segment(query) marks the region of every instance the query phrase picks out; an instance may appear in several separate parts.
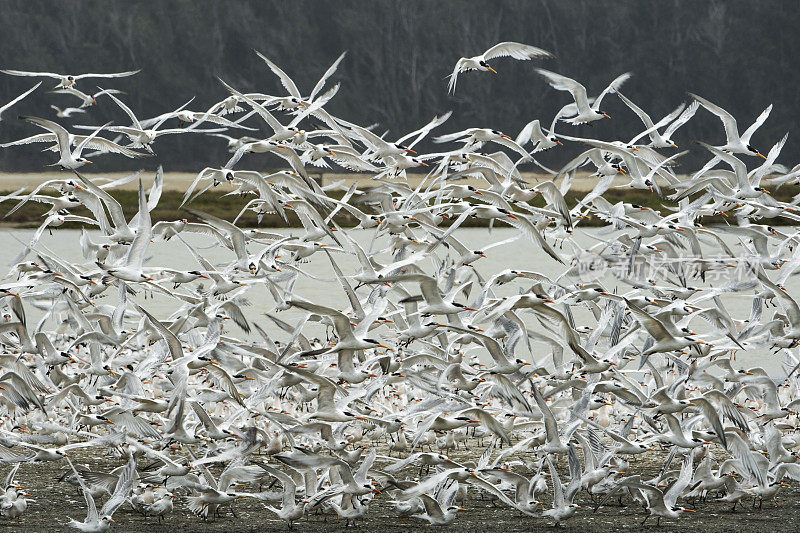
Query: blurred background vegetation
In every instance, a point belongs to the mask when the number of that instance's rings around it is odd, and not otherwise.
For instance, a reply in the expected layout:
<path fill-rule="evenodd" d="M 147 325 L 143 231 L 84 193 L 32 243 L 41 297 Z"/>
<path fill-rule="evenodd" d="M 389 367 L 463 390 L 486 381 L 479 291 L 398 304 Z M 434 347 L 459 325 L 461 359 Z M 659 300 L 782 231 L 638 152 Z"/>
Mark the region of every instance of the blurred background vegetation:
<path fill-rule="evenodd" d="M 306 94 L 341 51 L 349 53 L 332 80 L 344 84 L 328 108 L 333 114 L 364 125 L 381 123 L 377 131 L 399 136 L 451 108 L 455 113 L 440 133 L 477 126 L 493 127 L 515 136 L 527 121 L 537 118 L 548 124 L 557 109 L 570 100 L 568 94 L 551 89 L 534 72 L 534 67 L 548 68 L 581 81 L 593 96 L 620 72 L 634 72 L 622 91 L 652 115 L 661 117 L 687 98 L 687 90 L 703 95 L 734 113 L 743 131 L 768 103 L 776 104 L 771 117 L 752 140 L 763 153 L 793 126 L 800 113 L 800 38 L 800 2 L 772 0 L 657 1 L 615 0 L 360 1 L 356 0 L 318 1 L 100 0 L 4 0 L 0 12 L 0 46 L 3 68 L 80 73 L 143 69 L 133 78 L 82 81 L 78 87 L 87 91 L 97 85 L 126 91 L 122 97 L 142 119 L 172 110 L 194 95 L 191 110 L 204 110 L 227 95 L 216 75 L 241 90 L 256 90 L 276 95 L 286 94 L 279 82 L 252 50 L 256 48 L 283 68 Z M 116 170 L 164 165 L 167 170 L 195 170 L 227 160 L 226 143 L 220 138 L 174 135 L 157 140 L 158 160 L 132 161 L 116 156 L 98 158 L 97 170 Z M 492 62 L 500 74 L 468 73 L 460 77 L 456 96 L 447 95 L 445 78 L 459 57 L 477 54 L 504 39 L 542 46 L 556 55 L 554 60 L 524 62 L 502 59 Z M 10 112 L 0 126 L 0 142 L 40 132 L 35 128 L 13 118 L 21 112 L 54 118 L 48 105 L 78 105 L 75 97 L 40 92 Z M 606 139 L 629 138 L 639 131 L 640 121 L 615 97 L 602 107 L 614 117 L 591 128 L 560 125 L 557 131 Z M 703 110 L 678 134 L 681 149 L 695 139 L 724 142 L 721 122 Z M 36 147 L 0 150 L 0 171 L 38 170 L 51 160 Z M 127 117 L 106 97 L 86 114 L 60 120 L 67 124 L 127 123 Z M 32 79 L 0 75 L 0 98 L 4 103 L 35 83 Z M 568 150 L 550 151 L 541 160 L 555 166 L 573 155 Z M 782 160 L 797 152 L 800 139 L 790 137 Z M 708 158 L 695 148 L 696 157 Z"/>

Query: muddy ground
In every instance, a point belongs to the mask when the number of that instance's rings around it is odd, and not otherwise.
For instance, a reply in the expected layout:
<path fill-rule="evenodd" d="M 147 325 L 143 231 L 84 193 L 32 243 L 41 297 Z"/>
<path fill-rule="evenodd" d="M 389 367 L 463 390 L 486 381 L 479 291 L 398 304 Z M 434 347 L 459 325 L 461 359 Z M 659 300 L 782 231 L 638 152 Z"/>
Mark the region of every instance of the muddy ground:
<path fill-rule="evenodd" d="M 732 513 L 729 504 L 708 501 L 695 503 L 696 513 L 687 513 L 677 520 L 662 520 L 659 528 L 654 518 L 649 519 L 644 527 L 640 525 L 644 515 L 644 510 L 626 499 L 621 507 L 616 500 L 594 512 L 595 505 L 584 491 L 575 500 L 582 506 L 577 515 L 557 529 L 549 519 L 528 517 L 504 507 L 495 507 L 472 490 L 465 506 L 470 510 L 459 512 L 456 521 L 446 529 L 452 531 L 494 532 L 539 531 L 673 531 L 724 532 L 800 531 L 800 485 L 795 484 L 779 493 L 780 508 L 774 501 L 765 503 L 761 510 L 752 508 L 752 500 Z M 68 466 L 65 462 L 21 465 L 17 479 L 35 499 L 18 523 L 0 519 L 0 531 L 67 531 L 68 516 L 82 521 L 86 514 L 84 498 L 70 484 L 56 481 Z M 221 517 L 205 521 L 189 513 L 184 499 L 176 499 L 174 512 L 160 523 L 153 517 L 146 518 L 134 512 L 127 503 L 114 515 L 112 531 L 157 533 L 182 531 L 215 532 L 286 531 L 288 526 L 254 500 L 244 499 L 235 501 L 235 518 L 227 508 Z M 334 516 L 329 516 L 326 521 L 316 516 L 299 521 L 294 526 L 294 531 L 373 531 L 390 532 L 425 531 L 426 522 L 414 518 L 404 523 L 395 515 L 386 495 L 376 495 L 367 517 L 348 528 Z M 94 465 L 97 470 L 107 471 L 119 465 L 119 459 L 96 452 L 85 452 L 73 450 L 70 454 L 74 462 Z M 652 452 L 631 462 L 631 472 L 653 475 L 661 468 L 664 457 L 663 452 Z M 465 451 L 451 453 L 456 460 L 466 457 Z M 550 494 L 540 496 L 547 505 L 550 501 Z M 470 453 L 468 457 L 477 457 L 479 449 Z M 8 469 L 0 468 L 0 475 L 4 476 Z M 237 490 L 244 491 L 258 489 L 245 487 Z M 566 471 L 563 463 L 558 470 Z"/>

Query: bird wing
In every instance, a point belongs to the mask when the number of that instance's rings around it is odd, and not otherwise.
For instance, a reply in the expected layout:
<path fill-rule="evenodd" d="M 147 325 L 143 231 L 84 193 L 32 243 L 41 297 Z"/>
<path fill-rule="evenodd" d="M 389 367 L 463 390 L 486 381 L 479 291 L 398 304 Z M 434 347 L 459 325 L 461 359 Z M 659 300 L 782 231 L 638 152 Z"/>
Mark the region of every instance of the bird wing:
<path fill-rule="evenodd" d="M 302 97 L 296 85 L 290 77 L 280 68 L 260 52 L 256 50 L 254 50 L 259 57 L 266 62 L 269 67 L 279 78 L 285 89 L 294 97 L 301 99 Z"/>
<path fill-rule="evenodd" d="M 412 148 L 419 142 L 433 129 L 439 126 L 449 119 L 453 111 L 449 111 L 440 116 L 435 116 L 431 121 L 421 128 L 420 128 L 405 135 L 396 141 L 398 144 L 402 144 L 409 139 L 416 136 L 416 137 L 412 142 L 407 144 L 407 148 Z"/>
<path fill-rule="evenodd" d="M 54 122 L 43 118 L 26 116 L 19 116 L 20 119 L 37 125 L 54 133 L 56 136 L 60 153 L 62 157 L 69 157 L 70 153 L 70 143 L 69 134 L 65 128 Z"/>
<path fill-rule="evenodd" d="M 687 453 L 681 467 L 680 473 L 677 479 L 670 488 L 664 495 L 664 504 L 669 510 L 674 508 L 678 498 L 690 484 L 693 474 L 693 453 Z"/>
<path fill-rule="evenodd" d="M 673 133 L 691 119 L 694 115 L 699 106 L 699 102 L 695 100 L 687 107 L 684 110 L 681 114 L 675 121 L 668 125 L 663 134 L 663 138 L 669 139 Z"/>
<path fill-rule="evenodd" d="M 87 136 L 77 143 L 77 145 L 73 152 L 75 158 L 79 158 L 86 147 L 96 138 L 98 134 L 111 124 L 111 121 L 98 127 L 88 136 Z"/>
<path fill-rule="evenodd" d="M 463 410 L 458 414 L 473 417 L 479 420 L 493 433 L 508 444 L 512 443 L 507 433 L 503 427 L 491 414 L 484 410 L 479 408 L 472 408 Z"/>
<path fill-rule="evenodd" d="M 456 87 L 458 74 L 462 71 L 464 63 L 468 58 L 460 58 L 455 65 L 453 72 L 449 75 L 448 90 L 448 94 L 454 94 Z"/>
<path fill-rule="evenodd" d="M 704 398 L 692 398 L 690 401 L 700 408 L 703 415 L 721 442 L 724 448 L 727 449 L 727 441 L 726 436 L 715 406 L 708 400 Z"/>
<path fill-rule="evenodd" d="M 545 459 L 551 476 L 551 480 L 553 488 L 553 508 L 561 508 L 565 506 L 565 500 L 563 488 L 558 473 L 555 468 L 549 455 L 547 455 Z"/>
<path fill-rule="evenodd" d="M 334 309 L 316 304 L 303 300 L 296 300 L 294 299 L 287 302 L 289 305 L 301 308 L 309 312 L 330 316 L 337 331 L 337 335 L 341 338 L 349 331 L 352 331 L 352 328 L 349 317 Z"/>
<path fill-rule="evenodd" d="M 689 93 L 689 95 L 701 104 L 705 108 L 712 113 L 718 116 L 722 121 L 728 141 L 734 141 L 739 137 L 736 119 L 727 111 L 713 103 L 693 93 Z"/>
<path fill-rule="evenodd" d="M 120 475 L 113 494 L 106 502 L 101 509 L 101 516 L 112 516 L 117 509 L 126 501 L 133 487 L 136 471 L 136 464 L 132 455 L 125 468 Z"/>
<path fill-rule="evenodd" d="M 700 141 L 695 141 L 701 146 L 702 146 L 708 150 L 718 158 L 722 160 L 734 170 L 737 180 L 739 188 L 750 186 L 747 172 L 747 168 L 744 162 L 734 155 L 725 151 L 720 150 L 714 147 Z"/>
<path fill-rule="evenodd" d="M 343 52 L 326 71 L 320 79 L 312 90 L 310 94 L 309 99 L 313 101 L 317 93 L 322 90 L 328 78 L 337 70 L 339 63 L 343 60 L 347 53 L 348 52 Z"/>
<path fill-rule="evenodd" d="M 140 130 L 144 130 L 140 122 L 130 108 L 119 99 L 109 92 L 104 92 L 128 115 L 132 122 L 132 126 Z"/>
<path fill-rule="evenodd" d="M 502 42 L 493 46 L 482 55 L 486 60 L 501 57 L 511 57 L 518 60 L 528 60 L 536 58 L 550 58 L 554 57 L 551 53 L 543 49 L 529 45 L 516 42 Z"/>
<path fill-rule="evenodd" d="M 113 73 L 88 73 L 72 76 L 76 80 L 90 77 L 99 78 L 114 78 L 130 76 L 139 73 L 142 69 L 136 69 L 138 70 Z"/>
<path fill-rule="evenodd" d="M 426 494 L 421 494 L 419 497 L 422 499 L 426 512 L 429 517 L 438 520 L 436 521 L 443 520 L 444 516 L 441 508 L 439 504 L 435 499 L 430 496 Z"/>
<path fill-rule="evenodd" d="M 245 246 L 246 240 L 245 236 L 241 229 L 229 222 L 209 214 L 187 208 L 183 208 L 188 212 L 202 220 L 219 231 L 229 235 L 236 254 L 238 259 L 242 261 L 246 260 L 248 256 Z"/>
<path fill-rule="evenodd" d="M 635 113 L 636 113 L 645 125 L 647 129 L 653 128 L 654 124 L 650 116 L 633 102 L 622 94 L 620 91 L 616 91 L 617 96 Z"/>
<path fill-rule="evenodd" d="M 85 185 L 89 192 L 95 195 L 105 203 L 111 216 L 113 224 L 117 228 L 126 228 L 127 224 L 122 207 L 116 199 L 104 190 L 93 183 L 77 171 L 73 169 L 73 171 Z"/>
<path fill-rule="evenodd" d="M 532 389 L 533 395 L 539 409 L 542 414 L 545 425 L 545 429 L 548 441 L 555 441 L 558 437 L 558 426 L 554 416 L 541 393 L 537 387 L 533 385 Z"/>
<path fill-rule="evenodd" d="M 576 446 L 572 442 L 569 446 L 568 459 L 570 477 L 570 481 L 567 486 L 565 493 L 565 499 L 568 504 L 572 503 L 575 496 L 581 487 L 582 467 L 579 459 Z"/>
<path fill-rule="evenodd" d="M 231 93 L 242 98 L 244 100 L 262 117 L 273 130 L 275 132 L 283 129 L 282 124 L 265 108 L 260 104 L 256 102 L 246 95 L 241 93 L 230 86 L 220 78 L 217 78 Z"/>
<path fill-rule="evenodd" d="M 143 308 L 136 304 L 135 304 L 139 312 L 146 316 L 151 323 L 156 329 L 162 338 L 166 341 L 171 354 L 172 354 L 173 361 L 183 357 L 183 351 L 181 341 L 176 337 L 174 333 L 170 330 Z"/>
<path fill-rule="evenodd" d="M 139 206 L 137 232 L 132 242 L 126 258 L 126 262 L 128 266 L 136 269 L 141 270 L 144 260 L 145 252 L 152 238 L 152 227 L 150 217 L 141 180 L 140 178 L 138 192 L 138 202 Z"/>
<path fill-rule="evenodd" d="M 71 461 L 67 456 L 67 461 L 72 469 L 80 485 L 87 505 L 87 517 L 83 523 L 95 524 L 99 518 L 95 502 L 89 490 L 86 486 L 81 475 L 75 468 L 75 467 Z"/>
<path fill-rule="evenodd" d="M 763 487 L 767 484 L 766 472 L 760 468 L 753 456 L 749 446 L 738 433 L 731 432 L 728 439 L 730 445 L 729 450 L 732 456 L 739 461 L 744 472 L 739 472 L 756 484 Z"/>
<path fill-rule="evenodd" d="M 751 137 L 757 129 L 761 127 L 768 117 L 774 105 L 770 104 L 757 118 L 753 124 L 745 130 L 741 137 L 741 141 L 746 145 L 750 143 L 749 142 Z"/>
<path fill-rule="evenodd" d="M 629 308 L 636 319 L 648 332 L 652 337 L 658 340 L 659 339 L 672 337 L 671 333 L 661 321 L 648 314 L 640 308 L 626 299 L 626 302 Z"/>
<path fill-rule="evenodd" d="M 527 123 L 524 127 L 520 132 L 515 140 L 515 143 L 520 146 L 523 146 L 528 143 L 531 139 L 534 132 L 538 128 L 537 133 L 541 132 L 540 121 L 537 119 Z"/>
<path fill-rule="evenodd" d="M 580 113 L 587 111 L 590 109 L 586 88 L 581 84 L 573 79 L 567 77 L 544 69 L 536 69 L 536 72 L 540 74 L 554 89 L 564 91 L 571 92 Z"/>
<path fill-rule="evenodd" d="M 35 90 L 40 86 L 42 82 L 39 82 L 31 88 L 15 98 L 8 103 L 0 107 L 0 120 L 2 117 L 2 113 L 11 107 L 15 104 L 23 99 L 29 94 Z"/>
<path fill-rule="evenodd" d="M 0 70 L 0 72 L 11 75 L 17 76 L 40 77 L 49 77 L 53 78 L 60 79 L 64 77 L 63 75 L 54 73 L 46 72 L 35 72 L 14 70 L 8 69 L 3 69 L 5 70 Z"/>
<path fill-rule="evenodd" d="M 611 82 L 596 98 L 592 105 L 592 109 L 595 111 L 598 111 L 600 107 L 602 101 L 607 94 L 616 92 L 618 88 L 622 86 L 632 75 L 629 71 L 620 75 Z"/>

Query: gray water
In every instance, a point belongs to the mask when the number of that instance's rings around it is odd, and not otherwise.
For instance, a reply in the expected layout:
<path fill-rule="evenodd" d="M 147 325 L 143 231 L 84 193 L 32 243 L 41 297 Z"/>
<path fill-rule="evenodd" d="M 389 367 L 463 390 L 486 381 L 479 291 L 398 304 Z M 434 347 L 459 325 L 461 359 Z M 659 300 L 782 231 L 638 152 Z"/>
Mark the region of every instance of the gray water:
<path fill-rule="evenodd" d="M 524 239 L 486 250 L 486 257 L 471 264 L 484 280 L 505 269 L 532 270 L 555 279 L 568 269 L 542 252 L 536 245 Z M 335 279 L 326 255 L 318 252 L 299 267 L 309 276 L 301 274 L 294 287 L 294 294 L 319 304 L 340 309 L 350 306 L 342 289 Z M 183 244 L 177 238 L 168 242 L 158 241 L 148 246 L 146 266 L 191 270 L 202 268 Z M 83 264 L 87 269 L 96 268 L 83 258 L 79 244 L 80 230 L 56 229 L 51 236 L 46 231 L 39 242 L 42 249 L 72 263 Z M 257 323 L 283 342 L 289 335 L 279 330 L 263 314 L 274 309 L 275 301 L 263 283 L 259 283 L 245 294 L 251 305 L 243 309 L 249 320 Z M 490 232 L 485 228 L 462 228 L 454 234 L 469 249 L 483 249 L 516 235 L 516 230 L 509 228 L 497 228 Z M 743 368 L 760 366 L 776 377 L 784 377 L 783 356 L 773 355 L 766 350 L 745 350 L 738 353 L 734 365 Z M 34 230 L 3 229 L 0 233 L 0 263 L 4 272 L 9 270 L 11 261 L 24 247 L 19 241 L 29 242 Z M 235 259 L 232 251 L 217 245 L 204 249 L 213 242 L 205 235 L 183 234 L 184 239 L 214 265 L 223 265 Z M 588 274 L 584 268 L 579 275 L 567 275 L 560 282 L 566 285 L 598 279 L 608 291 L 623 294 L 632 290 L 630 286 L 617 280 L 610 271 Z M 136 300 L 158 318 L 166 318 L 178 309 L 180 302 L 157 293 L 152 294 L 139 291 Z M 373 241 L 374 230 L 348 230 L 348 234 L 366 250 L 384 250 L 375 257 L 381 263 L 391 263 L 387 239 L 383 237 Z M 753 290 L 737 295 L 725 295 L 722 300 L 733 319 L 744 320 L 750 315 Z M 533 354 L 528 354 L 523 342 L 517 349 L 516 355 L 546 366 L 550 364 L 549 349 L 546 345 L 533 343 Z M 587 248 L 598 244 L 599 239 L 608 240 L 610 236 L 597 229 L 577 230 L 574 239 L 578 245 Z M 360 267 L 356 255 L 333 251 L 333 257 L 346 276 L 356 274 Z M 571 306 L 577 327 L 596 326 L 596 320 L 584 304 Z M 530 287 L 532 282 L 521 279 L 517 282 L 498 287 L 494 292 L 499 296 L 512 295 Z M 710 276 L 704 284 L 699 280 L 690 280 L 689 284 L 698 287 L 719 286 L 734 274 L 731 269 L 723 279 Z M 276 314 L 283 320 L 295 325 L 304 313 L 295 308 Z M 109 290 L 94 302 L 98 305 L 117 305 L 117 292 Z M 794 275 L 784 283 L 790 295 L 800 294 L 800 280 Z M 372 333 L 394 345 L 392 330 L 381 326 Z M 542 329 L 541 325 L 531 313 L 522 313 L 522 317 L 530 329 Z M 691 328 L 701 333 L 710 329 L 704 320 L 698 318 L 692 321 Z M 26 304 L 30 324 L 37 323 L 43 314 Z M 285 235 L 301 235 L 300 230 L 260 228 Z M 469 298 L 457 297 L 457 301 L 469 303 L 480 293 L 479 287 L 473 287 Z M 568 242 L 560 253 L 566 260 L 575 254 Z M 428 272 L 435 272 L 431 258 L 418 264 Z M 324 335 L 323 331 L 309 323 L 307 335 Z M 232 325 L 227 325 L 233 335 L 243 337 L 244 333 Z M 103 240 L 97 232 L 90 232 L 93 242 Z M 705 300 L 699 307 L 714 307 L 713 300 Z M 416 288 L 413 283 L 406 283 L 406 289 L 413 292 Z M 440 247 L 435 253 L 444 258 L 445 249 Z M 769 319 L 772 311 L 764 309 L 765 320 Z M 178 291 L 187 291 L 189 287 L 181 287 Z M 699 292 L 692 300 L 704 294 Z M 250 253 L 258 248 L 251 246 Z"/>

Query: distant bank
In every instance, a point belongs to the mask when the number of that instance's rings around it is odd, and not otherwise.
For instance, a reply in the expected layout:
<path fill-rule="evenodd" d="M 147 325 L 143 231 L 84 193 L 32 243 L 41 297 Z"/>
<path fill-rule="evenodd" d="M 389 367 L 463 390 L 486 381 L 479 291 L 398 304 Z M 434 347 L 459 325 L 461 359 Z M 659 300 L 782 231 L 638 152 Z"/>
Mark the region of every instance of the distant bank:
<path fill-rule="evenodd" d="M 244 227 L 300 227 L 300 221 L 290 209 L 287 213 L 288 223 L 276 214 L 266 214 L 259 218 L 253 210 L 238 215 L 252 196 L 226 195 L 236 189 L 227 183 L 222 183 L 192 201 L 190 207 L 231 221 L 238 217 L 237 225 Z M 153 222 L 194 217 L 179 209 L 185 192 L 197 175 L 193 173 L 166 173 L 161 201 L 151 215 Z M 602 196 L 613 204 L 620 201 L 648 207 L 661 212 L 665 217 L 677 204 L 648 191 L 629 188 L 625 186 L 628 181 L 624 176 L 620 176 L 613 187 Z M 0 225 L 8 227 L 37 227 L 43 222 L 42 216 L 50 206 L 42 203 L 30 202 L 11 216 L 4 216 L 17 202 L 10 200 L 0 204 Z M 71 174 L 51 171 L 40 173 L 0 173 L 0 198 L 24 187 L 28 193 L 47 180 L 63 178 Z M 368 175 L 348 173 L 311 173 L 326 186 L 341 181 L 344 190 L 354 182 L 359 182 L 359 189 L 363 190 L 380 185 Z M 133 180 L 110 191 L 122 207 L 129 220 L 137 211 L 137 180 Z M 575 205 L 597 184 L 597 178 L 584 173 L 576 176 L 565 198 L 570 207 Z M 790 202 L 800 191 L 797 186 L 785 186 L 772 194 L 776 200 Z M 719 215 L 702 217 L 702 224 L 736 223 L 735 208 L 729 211 L 727 217 Z M 336 223 L 344 227 L 351 227 L 359 223 L 356 218 L 343 211 L 335 218 Z M 86 173 L 90 179 L 104 178 L 112 181 L 125 177 L 129 173 Z M 488 221 L 481 219 L 469 219 L 463 224 L 466 228 L 488 226 Z M 547 177 L 523 172 L 523 177 L 533 186 Z M 774 225 L 796 225 L 794 221 L 778 218 L 760 222 Z M 603 223 L 595 217 L 579 220 L 579 226 L 597 226 Z M 154 170 L 141 174 L 144 187 L 149 188 L 155 174 Z M 412 173 L 406 181 L 412 187 L 416 187 L 424 175 Z M 484 180 L 475 178 L 460 182 L 482 188 L 488 186 Z M 72 211 L 76 215 L 91 216 L 87 209 L 80 208 Z M 544 202 L 540 196 L 530 203 L 543 208 Z M 344 191 L 328 191 L 331 197 L 340 198 Z M 46 188 L 42 193 L 51 195 L 56 192 Z M 64 227 L 81 227 L 74 224 L 65 224 Z"/>
<path fill-rule="evenodd" d="M 8 173 L 0 172 L 0 191 L 14 191 L 24 187 L 31 188 L 48 180 L 62 178 L 69 173 L 49 170 L 41 172 L 19 173 Z M 315 172 L 309 168 L 309 174 L 317 179 L 322 179 L 322 185 L 328 185 L 342 180 L 347 188 L 354 182 L 359 182 L 359 188 L 373 187 L 377 184 L 370 174 L 324 172 Z M 176 172 L 165 172 L 164 190 L 184 192 L 196 177 L 198 173 Z M 588 192 L 594 187 L 597 181 L 597 176 L 593 177 L 586 173 L 578 173 L 575 178 L 571 190 L 578 192 Z M 114 180 L 122 178 L 130 174 L 129 172 L 91 173 L 86 168 L 84 173 L 89 179 L 104 178 Z M 547 175 L 527 172 L 521 173 L 525 180 L 530 182 L 532 186 L 539 182 L 549 179 Z M 486 187 L 485 179 L 477 178 L 469 178 L 459 182 L 480 187 Z M 155 173 L 154 169 L 142 173 L 143 184 L 148 188 L 151 184 Z M 411 187 L 415 187 L 425 175 L 421 174 L 409 174 L 407 181 Z M 120 187 L 121 190 L 136 190 L 137 182 L 133 181 Z M 624 176 L 619 176 L 614 185 L 623 185 L 627 182 Z"/>

